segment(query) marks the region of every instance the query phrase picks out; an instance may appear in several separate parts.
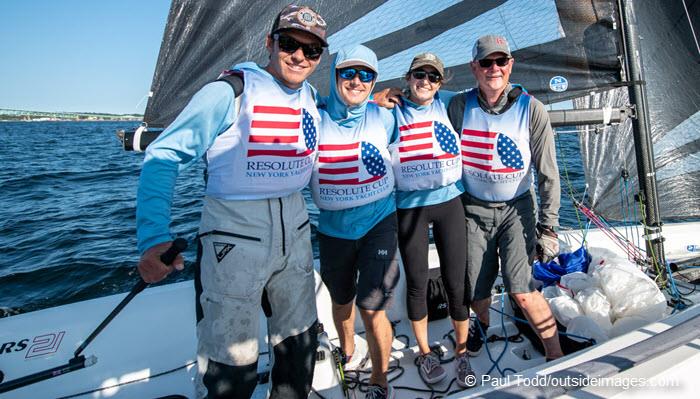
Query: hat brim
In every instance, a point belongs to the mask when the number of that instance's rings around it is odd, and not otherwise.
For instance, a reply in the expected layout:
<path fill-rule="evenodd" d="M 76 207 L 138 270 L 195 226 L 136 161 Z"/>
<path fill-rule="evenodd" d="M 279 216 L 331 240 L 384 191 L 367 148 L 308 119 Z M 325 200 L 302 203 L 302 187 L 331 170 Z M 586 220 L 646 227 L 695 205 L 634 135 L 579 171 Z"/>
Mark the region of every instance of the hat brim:
<path fill-rule="evenodd" d="M 493 51 L 492 51 L 487 54 L 482 55 L 482 56 L 475 59 L 475 60 L 479 61 L 478 60 L 484 59 L 489 56 L 496 54 L 503 54 L 507 57 L 512 59 L 512 55 L 510 53 L 503 50 L 495 50 Z"/>
<path fill-rule="evenodd" d="M 435 69 L 440 75 L 444 77 L 444 69 L 435 63 L 428 61 L 420 62 L 422 61 L 420 61 L 415 63 L 409 71 L 410 72 L 422 67 L 429 66 Z"/>
<path fill-rule="evenodd" d="M 348 59 L 336 65 L 335 69 L 340 69 L 352 66 L 363 66 L 375 72 L 375 73 L 379 73 L 378 72 L 375 67 L 366 62 L 366 61 L 358 59 Z"/>
<path fill-rule="evenodd" d="M 309 30 L 299 28 L 291 27 L 288 27 L 284 28 L 277 29 L 271 32 L 271 34 L 273 34 L 283 32 L 294 31 L 305 32 L 310 34 L 317 38 L 321 43 L 322 47 L 326 48 L 329 47 L 328 43 L 322 37 L 315 33 Z"/>

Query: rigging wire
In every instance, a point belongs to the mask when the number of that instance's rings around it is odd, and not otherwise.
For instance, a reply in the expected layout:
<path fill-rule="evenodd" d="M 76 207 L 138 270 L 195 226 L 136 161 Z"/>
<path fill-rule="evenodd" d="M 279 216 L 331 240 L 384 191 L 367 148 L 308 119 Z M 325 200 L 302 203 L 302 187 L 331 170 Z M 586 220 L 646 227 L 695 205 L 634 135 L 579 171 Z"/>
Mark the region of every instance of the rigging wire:
<path fill-rule="evenodd" d="M 183 369 L 186 369 L 191 366 L 195 365 L 198 362 L 196 361 L 191 361 L 185 364 L 165 371 L 153 374 L 140 378 L 129 381 L 120 382 L 113 385 L 103 386 L 99 388 L 81 392 L 76 394 L 72 394 L 65 396 L 60 397 L 56 399 L 64 399 L 75 398 L 86 395 L 91 394 L 96 394 L 102 391 L 118 389 L 120 387 L 127 386 L 127 385 L 141 382 L 155 379 L 155 378 L 176 372 Z"/>
<path fill-rule="evenodd" d="M 621 192 L 621 208 L 620 212 L 623 217 L 623 224 L 624 222 L 627 241 L 636 247 L 641 248 L 639 228 L 637 222 L 638 218 L 637 213 L 637 207 L 630 204 L 630 197 L 634 197 L 631 193 L 629 179 L 629 169 L 627 163 L 627 159 L 624 153 L 624 149 L 620 146 L 618 153 L 619 159 L 622 159 L 623 165 L 620 175 Z M 628 259 L 634 261 L 636 260 L 632 258 L 628 252 Z M 628 225 L 630 225 L 629 230 L 629 238 L 627 235 Z M 622 127 L 618 130 L 622 132 Z M 634 213 L 634 217 L 632 217 L 632 213 Z"/>
<path fill-rule="evenodd" d="M 700 44 L 698 41 L 697 35 L 694 29 L 690 15 L 685 0 L 682 0 L 682 1 L 689 24 L 692 34 L 693 38 L 695 42 L 698 53 L 700 56 Z"/>
<path fill-rule="evenodd" d="M 631 195 L 629 185 L 629 174 L 626 168 L 621 172 L 619 183 L 620 189 L 620 212 L 622 216 L 625 230 L 625 240 L 640 249 L 641 247 L 639 228 L 636 222 L 637 218 L 637 210 L 635 202 L 630 202 Z M 628 251 L 628 260 L 635 261 L 631 256 Z"/>
<path fill-rule="evenodd" d="M 624 236 L 602 217 L 595 214 L 593 210 L 582 205 L 586 197 L 587 187 L 580 202 L 576 198 L 575 191 L 568 172 L 568 166 L 559 134 L 563 132 L 557 129 L 556 141 L 558 152 L 561 159 L 560 163 L 563 167 L 563 179 L 566 184 L 568 194 L 574 204 L 579 228 L 584 231 L 582 245 L 585 245 L 585 237 L 592 223 L 596 224 L 615 244 L 628 254 L 628 259 L 641 264 L 647 258 L 641 248 L 641 236 L 637 220 L 642 222 L 646 238 L 647 227 L 645 223 L 645 209 L 640 196 L 635 196 L 638 202 L 630 201 L 631 193 L 629 178 L 626 165 L 620 175 L 619 185 L 621 214 L 625 231 Z M 658 259 L 653 252 L 652 247 L 650 257 L 651 262 L 656 271 L 656 281 L 662 288 L 666 288 L 672 298 L 669 304 L 674 312 L 687 308 L 689 300 L 685 296 L 695 291 L 695 287 L 688 293 L 683 293 L 677 288 L 670 269 L 670 264 L 667 264 L 668 280 L 659 281 L 663 275 L 660 270 Z M 503 377 L 503 372 L 498 364 L 500 357 L 494 361 L 487 347 L 490 360 L 494 363 L 489 373 L 496 367 Z M 588 219 L 584 230 L 579 213 L 579 209 Z M 589 338 L 559 332 L 564 335 L 570 335 L 576 338 L 596 342 Z M 638 213 L 638 207 L 640 208 L 641 218 Z M 526 323 L 528 321 L 518 320 Z"/>
<path fill-rule="evenodd" d="M 641 249 L 636 246 L 625 239 L 624 236 L 601 216 L 597 215 L 593 210 L 587 207 L 580 202 L 575 203 L 585 216 L 594 224 L 619 247 L 624 251 L 628 253 L 635 262 L 644 262 L 645 257 Z"/>
<path fill-rule="evenodd" d="M 572 197 L 575 205 L 588 219 L 586 232 L 592 222 L 620 248 L 627 253 L 630 260 L 639 263 L 644 263 L 646 257 L 641 247 L 639 228 L 636 223 L 628 229 L 631 219 L 641 221 L 644 231 L 648 231 L 645 221 L 645 209 L 641 196 L 634 197 L 639 201 L 629 203 L 630 193 L 629 182 L 623 172 L 620 179 L 620 203 L 625 231 L 624 236 L 601 216 L 595 214 L 593 210 L 583 205 L 582 201 L 577 201 Z M 667 278 L 663 279 L 658 260 L 652 246 L 649 258 L 656 271 L 655 282 L 669 293 L 670 297 L 669 306 L 673 308 L 674 313 L 689 307 L 692 303 L 686 296 L 695 292 L 697 288 L 695 284 L 690 292 L 681 292 L 675 282 L 669 261 L 666 265 Z M 560 334 L 591 341 L 591 339 L 561 332 Z M 515 320 L 526 323 L 528 322 L 509 315 L 505 315 Z M 638 207 L 642 218 L 637 218 L 637 211 Z M 497 312 L 497 309 L 490 308 Z"/>
<path fill-rule="evenodd" d="M 625 227 L 625 238 L 628 239 L 628 228 L 627 211 L 625 207 L 625 201 L 626 197 L 624 191 L 624 183 L 622 175 L 619 180 L 619 190 L 620 206 L 620 210 L 623 221 L 624 229 Z"/>
<path fill-rule="evenodd" d="M 677 286 L 676 289 L 681 295 L 685 300 L 690 301 L 690 299 L 684 297 L 691 295 L 697 291 L 698 285 L 694 283 L 686 276 L 682 274 L 678 274 L 677 276 L 683 278 L 685 283 L 688 283 L 693 284 L 693 288 L 686 292 L 682 292 Z M 692 266 L 688 267 L 684 267 L 684 269 L 690 269 L 699 268 L 700 266 Z M 672 264 L 669 264 L 669 268 L 670 266 Z M 676 278 L 672 277 L 670 277 L 674 279 Z"/>
<path fill-rule="evenodd" d="M 505 300 L 507 293 L 502 292 L 500 309 L 490 308 L 501 314 L 501 326 L 504 336 L 493 335 L 487 338 L 487 333 L 479 323 L 479 331 L 484 341 L 484 346 L 492 365 L 485 374 L 489 374 L 495 369 L 504 378 L 508 372 L 515 374 L 516 370 L 508 367 L 502 368 L 500 362 L 508 351 L 508 342 L 521 342 L 525 339 L 519 333 L 512 336 L 508 335 L 505 323 L 505 317 L 530 324 L 527 320 L 520 319 L 505 312 Z M 469 388 L 459 388 L 455 390 L 451 390 L 457 379 L 453 378 L 447 387 L 441 390 L 436 389 L 426 384 L 426 388 L 393 385 L 393 389 L 424 393 L 429 393 L 431 399 L 443 398 L 439 395 L 449 395 L 463 391 Z M 358 390 L 362 393 L 367 391 L 369 384 L 369 376 L 372 371 L 364 370 L 353 370 L 345 372 L 345 379 L 350 390 Z M 405 368 L 401 366 L 399 357 L 392 355 L 392 361 L 387 372 L 387 379 L 389 383 L 398 380 L 405 372 Z M 495 360 L 487 344 L 496 341 L 504 341 L 504 347 L 499 355 Z M 444 359 L 445 352 L 437 351 L 441 365 L 455 359 L 454 358 Z M 449 339 L 456 350 L 456 342 L 451 334 L 455 330 L 451 330 L 442 337 Z M 595 343 L 594 339 L 559 332 L 568 335 Z M 409 344 L 409 338 L 404 335 L 395 335 L 395 338 L 407 337 L 406 349 Z M 323 398 L 318 392 L 314 392 L 318 397 Z"/>
<path fill-rule="evenodd" d="M 361 393 L 365 393 L 369 387 L 369 376 L 372 372 L 368 370 L 352 370 L 345 373 L 349 389 L 353 390 L 358 389 Z M 393 385 L 393 390 L 404 390 L 423 393 L 430 393 L 432 398 L 437 398 L 439 394 L 450 394 L 464 390 L 460 389 L 451 392 L 452 385 L 457 381 L 453 378 L 447 387 L 442 390 L 439 390 L 426 385 L 427 388 L 422 388 L 410 386 L 405 386 Z M 404 368 L 400 363 L 400 359 L 392 355 L 392 359 L 396 362 L 388 368 L 387 375 L 387 379 L 389 383 L 395 381 L 401 377 L 405 372 Z M 442 358 L 442 353 L 437 354 Z"/>
<path fill-rule="evenodd" d="M 568 157 L 564 155 L 563 146 L 561 143 L 560 137 L 558 135 L 555 135 L 556 140 L 556 144 L 558 148 L 557 153 L 561 155 L 561 162 L 562 166 L 563 164 L 565 181 L 568 189 L 571 200 L 575 203 L 574 187 L 569 176 L 567 164 L 566 160 Z M 574 207 L 579 227 L 579 229 L 583 230 L 583 226 L 578 209 Z"/>
<path fill-rule="evenodd" d="M 635 203 L 635 206 L 632 207 L 634 211 L 634 218 L 635 224 L 634 222 L 635 228 L 635 233 L 634 237 L 636 238 L 636 246 L 640 248 L 641 248 L 641 238 L 642 234 L 640 234 L 639 229 L 639 225 L 635 222 L 640 219 L 639 218 L 638 212 L 638 208 Z M 629 192 L 627 195 L 629 199 Z"/>

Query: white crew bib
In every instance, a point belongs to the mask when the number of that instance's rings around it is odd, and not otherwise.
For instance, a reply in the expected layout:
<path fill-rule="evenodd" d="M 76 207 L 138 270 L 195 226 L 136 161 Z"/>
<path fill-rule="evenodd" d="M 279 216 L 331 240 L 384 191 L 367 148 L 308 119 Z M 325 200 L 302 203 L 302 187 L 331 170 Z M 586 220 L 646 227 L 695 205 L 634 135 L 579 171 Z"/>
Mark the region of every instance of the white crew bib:
<path fill-rule="evenodd" d="M 282 197 L 302 189 L 309 183 L 316 151 L 320 115 L 317 110 L 313 90 L 306 81 L 300 90 L 294 91 L 283 88 L 268 75 L 257 70 L 236 66 L 232 69 L 244 71 L 244 90 L 239 99 L 240 109 L 236 120 L 228 130 L 218 136 L 206 154 L 208 179 L 206 194 L 217 198 L 239 200 Z"/>
<path fill-rule="evenodd" d="M 513 199 L 527 192 L 532 184 L 529 109 L 530 96 L 524 93 L 520 95 L 514 104 L 505 112 L 499 115 L 488 114 L 479 107 L 476 88 L 467 93 L 461 138 L 464 190 L 475 198 L 491 202 L 501 202 Z"/>
<path fill-rule="evenodd" d="M 391 166 L 386 129 L 380 116 L 378 106 L 369 102 L 364 119 L 357 125 L 351 128 L 342 127 L 333 122 L 327 113 L 322 113 L 321 131 L 317 161 L 314 166 L 311 184 L 313 198 L 318 208 L 326 210 L 340 210 L 364 205 L 388 196 L 394 188 L 394 176 Z"/>
<path fill-rule="evenodd" d="M 411 191 L 433 189 L 449 185 L 459 180 L 462 175 L 462 169 L 458 134 L 454 131 L 448 118 L 445 107 L 440 99 L 436 98 L 427 109 L 418 109 L 407 106 L 399 107 L 395 113 L 399 132 L 399 142 L 390 147 L 397 189 L 401 191 Z"/>

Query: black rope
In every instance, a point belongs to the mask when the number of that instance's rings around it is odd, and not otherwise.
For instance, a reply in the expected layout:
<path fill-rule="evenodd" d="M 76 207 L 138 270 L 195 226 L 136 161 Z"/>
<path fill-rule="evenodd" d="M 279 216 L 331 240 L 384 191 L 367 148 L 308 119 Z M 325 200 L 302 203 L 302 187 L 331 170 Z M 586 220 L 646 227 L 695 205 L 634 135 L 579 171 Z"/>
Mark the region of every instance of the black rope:
<path fill-rule="evenodd" d="M 395 339 L 400 341 L 400 342 L 404 343 L 406 349 L 410 347 L 410 337 L 404 334 L 400 334 L 395 336 Z M 402 340 L 401 342 L 401 338 L 405 338 L 405 344 Z"/>
<path fill-rule="evenodd" d="M 443 398 L 439 395 L 450 395 L 459 392 L 469 388 L 462 388 L 450 391 L 457 378 L 453 378 L 447 387 L 442 390 L 433 388 L 425 382 L 426 388 L 407 386 L 391 386 L 396 390 L 403 390 L 422 393 L 429 393 L 431 399 Z M 363 377 L 370 375 L 372 371 L 362 370 L 353 370 L 345 373 L 349 389 L 358 390 L 363 393 L 367 392 L 369 385 L 369 377 Z M 387 381 L 390 383 L 399 379 L 406 372 L 399 358 L 392 356 L 392 360 L 396 362 L 388 368 L 387 375 Z M 443 363 L 444 352 L 438 347 L 431 347 L 432 350 L 438 349 L 437 353 Z M 444 336 L 451 336 L 452 330 Z M 416 361 L 416 367 L 419 367 Z M 420 375 L 420 371 L 417 373 Z"/>
<path fill-rule="evenodd" d="M 521 333 L 519 331 L 516 335 L 510 336 L 507 337 L 507 341 L 509 342 L 518 343 L 523 342 L 524 338 L 523 338 Z M 499 341 L 506 341 L 506 337 L 493 334 L 487 338 L 486 341 L 487 343 L 491 343 Z"/>

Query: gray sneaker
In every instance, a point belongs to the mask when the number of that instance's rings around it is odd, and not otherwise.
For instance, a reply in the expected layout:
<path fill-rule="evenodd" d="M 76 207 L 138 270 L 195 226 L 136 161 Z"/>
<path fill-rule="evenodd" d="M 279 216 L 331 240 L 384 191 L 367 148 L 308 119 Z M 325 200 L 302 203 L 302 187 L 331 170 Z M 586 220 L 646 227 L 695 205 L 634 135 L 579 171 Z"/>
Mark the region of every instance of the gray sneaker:
<path fill-rule="evenodd" d="M 462 388 L 471 388 L 477 385 L 477 380 L 476 375 L 471 366 L 469 360 L 469 356 L 465 353 L 455 358 L 456 380 L 457 384 Z"/>
<path fill-rule="evenodd" d="M 446 377 L 447 373 L 441 365 L 438 357 L 435 352 L 431 352 L 425 355 L 421 355 L 416 358 L 416 364 L 419 368 L 419 374 L 426 384 L 433 384 L 442 380 Z"/>
<path fill-rule="evenodd" d="M 378 385 L 370 385 L 366 394 L 365 395 L 365 399 L 394 399 L 395 394 L 393 388 L 389 385 L 385 388 Z"/>

